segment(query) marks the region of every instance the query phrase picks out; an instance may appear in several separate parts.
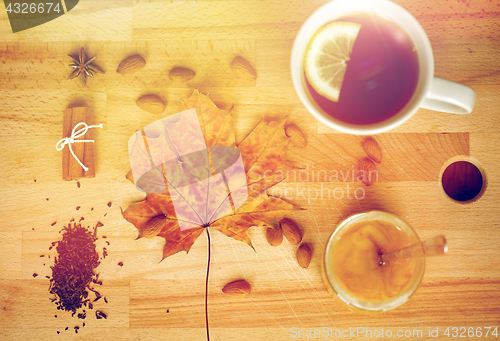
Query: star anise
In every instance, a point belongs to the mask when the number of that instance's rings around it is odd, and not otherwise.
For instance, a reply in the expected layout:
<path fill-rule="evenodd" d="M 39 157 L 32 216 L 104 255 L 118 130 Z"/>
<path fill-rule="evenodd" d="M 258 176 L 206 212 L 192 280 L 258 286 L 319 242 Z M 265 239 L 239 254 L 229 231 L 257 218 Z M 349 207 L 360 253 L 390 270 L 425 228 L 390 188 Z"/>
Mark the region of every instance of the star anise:
<path fill-rule="evenodd" d="M 94 73 L 99 73 L 103 74 L 105 72 L 97 66 L 92 64 L 95 58 L 95 56 L 89 59 L 88 58 L 83 48 L 81 48 L 78 58 L 73 57 L 75 56 L 67 55 L 72 58 L 73 62 L 69 66 L 75 70 L 70 74 L 69 79 L 72 79 L 80 76 L 80 80 L 83 87 L 86 85 L 87 77 L 88 76 L 93 79 Z"/>

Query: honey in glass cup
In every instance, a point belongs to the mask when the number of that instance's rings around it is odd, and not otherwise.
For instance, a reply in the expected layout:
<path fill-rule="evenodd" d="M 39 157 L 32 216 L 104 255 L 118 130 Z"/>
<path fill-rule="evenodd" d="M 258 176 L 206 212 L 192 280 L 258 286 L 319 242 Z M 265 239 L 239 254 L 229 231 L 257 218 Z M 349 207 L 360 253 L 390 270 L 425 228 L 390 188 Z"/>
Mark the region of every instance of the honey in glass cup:
<path fill-rule="evenodd" d="M 425 257 L 390 261 L 380 265 L 379 258 L 380 254 L 391 252 L 411 245 L 420 242 L 419 237 L 411 227 L 402 220 L 394 215 L 380 211 L 371 211 L 353 215 L 341 222 L 331 236 L 327 244 L 323 259 L 323 277 L 328 290 L 339 298 L 352 308 L 368 312 L 380 312 L 396 308 L 408 300 L 418 287 L 423 277 L 425 265 Z"/>

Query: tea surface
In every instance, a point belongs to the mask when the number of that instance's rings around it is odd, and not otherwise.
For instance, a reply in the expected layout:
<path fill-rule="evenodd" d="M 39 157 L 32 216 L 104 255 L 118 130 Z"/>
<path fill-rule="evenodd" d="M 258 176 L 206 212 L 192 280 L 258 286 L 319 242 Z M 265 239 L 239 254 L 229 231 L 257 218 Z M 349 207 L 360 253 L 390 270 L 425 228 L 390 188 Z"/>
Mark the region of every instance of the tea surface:
<path fill-rule="evenodd" d="M 419 71 L 418 57 L 412 42 L 405 32 L 396 24 L 378 16 L 360 13 L 342 17 L 335 21 L 355 22 L 362 25 L 354 45 L 346 71 L 338 102 L 333 102 L 317 93 L 308 82 L 308 88 L 314 100 L 326 113 L 339 120 L 350 124 L 363 125 L 378 123 L 386 120 L 397 114 L 410 100 L 417 86 Z"/>

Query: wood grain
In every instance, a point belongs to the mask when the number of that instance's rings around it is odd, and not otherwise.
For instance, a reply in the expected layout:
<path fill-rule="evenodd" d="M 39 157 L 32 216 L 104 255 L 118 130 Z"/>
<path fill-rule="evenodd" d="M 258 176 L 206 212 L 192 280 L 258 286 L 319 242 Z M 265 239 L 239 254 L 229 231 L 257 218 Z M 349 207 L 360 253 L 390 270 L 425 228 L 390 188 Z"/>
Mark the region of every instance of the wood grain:
<path fill-rule="evenodd" d="M 205 340 L 204 311 L 204 290 L 208 244 L 204 233 L 195 243 L 188 254 L 179 253 L 161 262 L 162 238 L 135 240 L 138 231 L 121 217 L 121 209 L 145 196 L 124 178 L 129 166 L 127 143 L 134 131 L 158 119 L 157 115 L 144 112 L 135 105 L 136 98 L 148 93 L 158 94 L 167 104 L 165 116 L 181 111 L 181 103 L 195 88 L 209 95 L 219 107 L 233 108 L 237 142 L 242 140 L 264 116 L 288 115 L 288 120 L 301 128 L 309 142 L 306 149 L 291 148 L 290 157 L 303 171 L 274 187 L 270 192 L 306 209 L 290 214 L 304 232 L 303 241 L 313 247 L 313 257 L 309 269 L 300 269 L 295 258 L 296 248 L 285 240 L 277 248 L 267 244 L 264 229 L 251 228 L 249 233 L 256 251 L 215 231 L 211 232 L 212 257 L 209 286 L 210 335 L 213 340 L 290 340 L 290 328 L 340 330 L 359 327 L 390 330 L 422 330 L 424 340 L 430 329 L 439 328 L 439 339 L 461 339 L 442 335 L 447 327 L 500 327 L 500 227 L 498 211 L 500 204 L 500 58 L 500 3 L 491 0 L 442 2 L 395 0 L 417 18 L 429 37 L 434 52 L 435 75 L 471 86 L 477 93 L 476 105 L 471 115 L 455 115 L 420 109 L 408 122 L 385 134 L 375 136 L 384 154 L 376 182 L 368 188 L 351 175 L 359 159 L 365 157 L 361 144 L 362 138 L 338 133 L 321 124 L 301 105 L 291 82 L 289 64 L 293 40 L 305 19 L 328 0 L 246 1 L 214 0 L 181 1 L 139 0 L 114 1 L 86 0 L 58 19 L 13 35 L 3 6 L 0 2 L 0 256 L 0 339 L 5 340 L 51 340 L 58 339 L 113 340 Z M 447 237 L 450 250 L 447 256 L 427 260 L 425 276 L 416 294 L 399 309 L 379 315 L 363 315 L 352 312 L 336 298 L 328 296 L 320 272 L 322 250 L 336 225 L 348 215 L 371 209 L 390 211 L 407 221 L 423 239 L 442 233 Z M 99 228 L 98 252 L 107 247 L 109 254 L 98 267 L 103 284 L 100 291 L 110 302 L 99 307 L 109 315 L 106 321 L 89 316 L 77 335 L 72 328 L 83 321 L 57 310 L 48 293 L 50 269 L 57 252 L 48 249 L 66 223 L 83 218 L 83 225 L 105 224 Z M 63 130 L 62 111 L 75 105 L 93 108 L 93 124 L 104 123 L 104 129 L 94 129 L 96 178 L 81 178 L 79 188 L 74 181 L 62 181 L 61 152 L 54 150 Z M 486 173 L 487 187 L 479 201 L 462 205 L 448 198 L 438 180 L 445 164 L 454 158 L 473 159 Z M 85 88 L 68 79 L 70 54 L 76 54 L 82 46 L 106 73 L 89 80 Z M 241 300 L 226 297 L 220 290 L 227 282 L 243 278 L 252 285 L 252 294 Z M 229 64 L 239 54 L 257 68 L 257 81 L 235 78 Z M 138 73 L 123 76 L 114 71 L 123 59 L 138 52 L 148 63 Z M 167 72 L 177 65 L 195 70 L 197 76 L 186 83 L 172 82 Z M 322 174 L 339 175 L 338 182 Z"/>

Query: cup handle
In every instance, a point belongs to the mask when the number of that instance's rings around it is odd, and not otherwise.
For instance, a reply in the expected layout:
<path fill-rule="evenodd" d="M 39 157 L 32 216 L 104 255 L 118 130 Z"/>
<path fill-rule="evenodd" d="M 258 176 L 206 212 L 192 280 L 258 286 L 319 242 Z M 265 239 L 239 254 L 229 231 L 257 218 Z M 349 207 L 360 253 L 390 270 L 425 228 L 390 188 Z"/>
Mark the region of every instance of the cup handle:
<path fill-rule="evenodd" d="M 475 91 L 471 88 L 462 84 L 443 79 L 438 77 L 434 77 L 429 91 L 426 97 L 420 106 L 422 108 L 448 113 L 463 114 L 471 113 L 474 106 L 476 95 Z"/>

